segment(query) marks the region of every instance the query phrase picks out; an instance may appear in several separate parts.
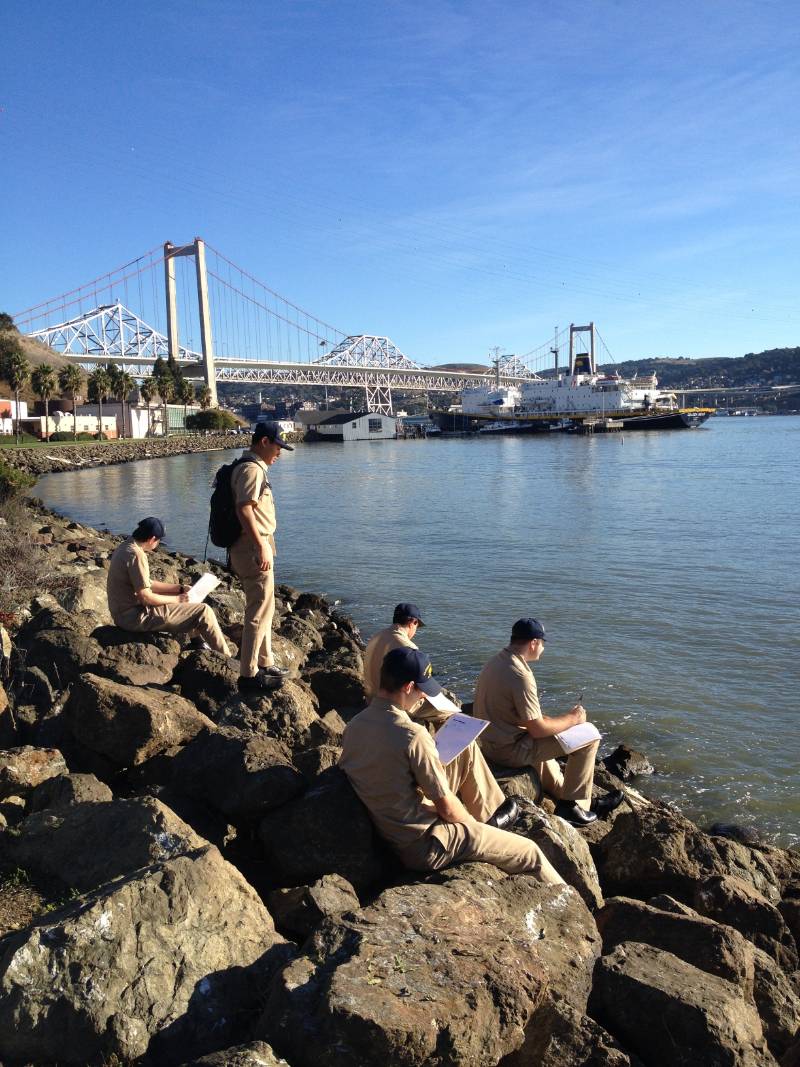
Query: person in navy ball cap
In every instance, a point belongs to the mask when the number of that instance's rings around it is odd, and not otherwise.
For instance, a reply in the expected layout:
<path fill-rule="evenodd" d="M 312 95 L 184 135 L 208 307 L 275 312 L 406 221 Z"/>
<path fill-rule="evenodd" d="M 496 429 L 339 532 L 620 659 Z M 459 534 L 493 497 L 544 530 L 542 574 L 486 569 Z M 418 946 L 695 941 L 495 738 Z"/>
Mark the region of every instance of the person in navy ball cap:
<path fill-rule="evenodd" d="M 625 797 L 621 791 L 615 790 L 592 801 L 594 768 L 599 741 L 595 741 L 569 754 L 564 772 L 556 760 L 565 754 L 554 735 L 587 721 L 586 710 L 579 701 L 570 711 L 558 716 L 543 716 L 539 701 L 537 684 L 529 663 L 538 662 L 544 652 L 547 639 L 544 626 L 536 618 L 521 618 L 513 624 L 509 644 L 486 664 L 477 681 L 474 703 L 474 716 L 491 721 L 479 739 L 485 756 L 493 763 L 506 767 L 533 767 L 539 775 L 544 791 L 556 799 L 556 814 L 577 827 L 587 825 L 617 807 Z"/>
<path fill-rule="evenodd" d="M 458 862 L 489 862 L 509 873 L 532 873 L 546 883 L 559 884 L 563 881 L 535 843 L 502 827 L 510 826 L 517 808 L 513 798 L 505 798 L 474 741 L 443 767 L 434 741 L 425 726 L 413 720 L 410 713 L 423 700 L 440 698 L 443 688 L 433 676 L 430 659 L 417 649 L 402 647 L 390 650 L 382 661 L 378 690 L 369 705 L 349 722 L 344 732 L 340 765 L 378 830 L 408 868 L 415 870 L 437 870 Z"/>

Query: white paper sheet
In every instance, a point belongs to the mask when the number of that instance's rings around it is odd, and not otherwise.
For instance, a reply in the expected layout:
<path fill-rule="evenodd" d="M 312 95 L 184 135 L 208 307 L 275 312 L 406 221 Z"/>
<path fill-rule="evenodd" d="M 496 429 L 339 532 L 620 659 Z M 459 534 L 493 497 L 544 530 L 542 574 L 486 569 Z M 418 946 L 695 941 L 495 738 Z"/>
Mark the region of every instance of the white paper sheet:
<path fill-rule="evenodd" d="M 601 739 L 601 735 L 595 726 L 590 721 L 574 726 L 554 736 L 566 755 L 585 747 L 592 743 Z"/>
<path fill-rule="evenodd" d="M 468 747 L 489 724 L 487 720 L 477 719 L 459 712 L 450 716 L 446 722 L 437 732 L 434 739 L 440 759 L 443 765 L 449 763 Z"/>
<path fill-rule="evenodd" d="M 188 591 L 188 600 L 193 603 L 199 603 L 203 601 L 209 593 L 215 589 L 220 583 L 220 579 L 209 572 L 200 577 Z"/>

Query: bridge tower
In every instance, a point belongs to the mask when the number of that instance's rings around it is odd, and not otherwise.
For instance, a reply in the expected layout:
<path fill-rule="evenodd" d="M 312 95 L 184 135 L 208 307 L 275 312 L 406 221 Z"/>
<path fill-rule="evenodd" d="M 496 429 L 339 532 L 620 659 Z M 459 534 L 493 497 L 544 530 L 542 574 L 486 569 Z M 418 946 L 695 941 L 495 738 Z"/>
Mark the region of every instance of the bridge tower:
<path fill-rule="evenodd" d="M 193 243 L 185 246 L 175 246 L 170 241 L 164 244 L 166 312 L 169 356 L 178 359 L 179 347 L 175 261 L 177 257 L 193 256 L 195 260 L 203 365 L 204 380 L 211 392 L 211 403 L 214 408 L 218 405 L 208 289 L 205 247 L 205 241 L 196 237 Z"/>
<path fill-rule="evenodd" d="M 595 345 L 595 326 L 592 322 L 587 325 L 581 326 L 570 325 L 569 344 L 569 372 L 570 376 L 577 374 L 596 374 Z M 575 337 L 582 333 L 589 333 L 590 338 L 589 353 L 576 353 Z"/>

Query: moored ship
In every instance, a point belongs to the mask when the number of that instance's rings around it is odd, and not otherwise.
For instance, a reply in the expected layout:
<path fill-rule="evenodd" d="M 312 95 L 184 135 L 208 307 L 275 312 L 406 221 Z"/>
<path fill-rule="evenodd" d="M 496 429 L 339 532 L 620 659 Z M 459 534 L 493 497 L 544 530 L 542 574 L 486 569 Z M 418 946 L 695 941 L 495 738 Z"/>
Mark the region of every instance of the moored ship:
<path fill-rule="evenodd" d="M 559 372 L 557 348 L 554 373 L 547 377 L 535 375 L 520 385 L 502 385 L 498 374 L 494 384 L 463 390 L 460 411 L 444 413 L 439 422 L 442 428 L 477 429 L 488 423 L 496 433 L 506 421 L 518 432 L 523 427 L 529 427 L 529 431 L 556 429 L 583 429 L 586 424 L 613 420 L 625 429 L 695 428 L 707 420 L 715 409 L 680 407 L 674 393 L 659 389 L 656 374 L 632 379 L 598 371 L 595 358 L 595 326 L 591 323 L 587 326 L 570 326 L 570 350 L 568 368 Z M 588 351 L 576 351 L 576 339 L 583 333 L 589 333 Z"/>

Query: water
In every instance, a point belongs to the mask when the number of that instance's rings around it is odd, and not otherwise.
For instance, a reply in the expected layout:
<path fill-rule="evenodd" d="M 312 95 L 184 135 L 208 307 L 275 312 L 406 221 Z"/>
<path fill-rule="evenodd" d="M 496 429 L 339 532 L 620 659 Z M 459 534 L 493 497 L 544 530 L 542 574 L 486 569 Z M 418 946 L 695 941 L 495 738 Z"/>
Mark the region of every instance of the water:
<path fill-rule="evenodd" d="M 716 420 L 693 432 L 632 433 L 584 438 L 560 435 L 301 446 L 282 456 L 271 474 L 279 513 L 277 580 L 339 599 L 367 636 L 389 621 L 396 601 L 416 601 L 428 624 L 418 641 L 432 657 L 436 673 L 468 700 L 481 665 L 505 643 L 513 620 L 535 614 L 548 628 L 546 652 L 536 669 L 546 710 L 566 711 L 579 695 L 606 738 L 606 750 L 621 741 L 647 753 L 659 772 L 644 788 L 674 802 L 703 825 L 719 818 L 755 826 L 784 844 L 800 842 L 799 742 L 797 728 L 800 533 L 797 454 L 800 443 L 800 417 Z M 172 547 L 203 557 L 210 481 L 216 468 L 234 454 L 216 452 L 45 476 L 35 490 L 49 506 L 89 524 L 128 534 L 141 516 L 162 515 Z"/>

